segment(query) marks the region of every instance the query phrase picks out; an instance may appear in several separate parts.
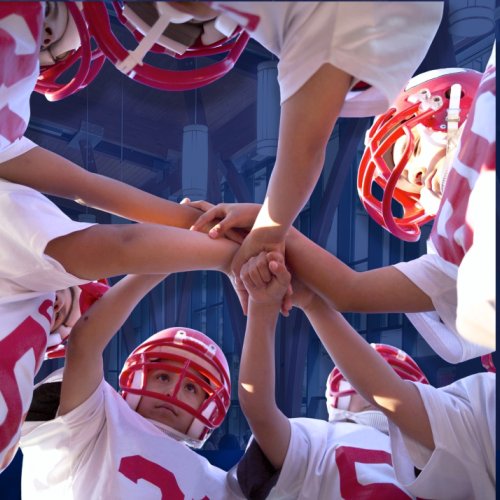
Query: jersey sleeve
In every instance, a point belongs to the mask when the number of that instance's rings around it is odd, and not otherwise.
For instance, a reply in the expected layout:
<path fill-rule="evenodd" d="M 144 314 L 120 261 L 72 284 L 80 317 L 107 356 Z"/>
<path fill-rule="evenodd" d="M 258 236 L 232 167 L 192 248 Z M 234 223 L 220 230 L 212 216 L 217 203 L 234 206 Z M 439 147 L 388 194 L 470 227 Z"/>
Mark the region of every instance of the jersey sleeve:
<path fill-rule="evenodd" d="M 24 136 L 15 141 L 10 145 L 0 152 L 0 164 L 7 161 L 17 157 L 27 152 L 38 145 L 26 137 Z"/>
<path fill-rule="evenodd" d="M 60 263 L 45 254 L 45 248 L 50 241 L 58 237 L 88 228 L 94 224 L 73 221 L 68 217 L 53 203 L 47 198 L 33 189 L 0 179 L 0 239 L 1 243 L 0 260 L 0 273 L 3 279 L 0 288 L 0 296 L 14 295 L 13 290 L 3 289 L 8 283 L 15 284 L 17 289 L 41 292 L 53 291 L 89 282 L 72 275 L 66 271 Z"/>
<path fill-rule="evenodd" d="M 104 391 L 112 390 L 103 379 L 95 392 L 82 404 L 67 414 L 45 422 L 27 422 L 23 425 L 20 445 L 23 453 L 22 491 L 23 497 L 32 498 L 39 496 L 44 498 L 50 495 L 54 498 L 59 494 L 71 494 L 66 490 L 68 481 L 78 467 L 92 451 L 99 432 L 105 424 Z"/>
<path fill-rule="evenodd" d="M 429 450 L 403 434 L 394 424 L 390 423 L 391 446 L 395 473 L 397 478 L 405 488 L 418 497 L 451 499 L 462 498 L 495 498 L 495 375 L 487 373 L 479 373 L 458 381 L 446 387 L 438 388 L 423 384 L 416 383 L 429 417 L 435 446 L 435 450 Z M 408 460 L 421 471 L 417 477 L 408 473 Z"/>
<path fill-rule="evenodd" d="M 34 88 L 39 72 L 39 48 L 44 16 L 44 7 L 42 2 L 0 2 L 0 9 L 0 114 L 0 163 L 9 158 L 8 150 L 24 135 L 29 121 L 30 111 L 30 96 Z"/>
<path fill-rule="evenodd" d="M 470 341 L 459 334 L 456 327 L 457 295 L 456 266 L 446 262 L 438 254 L 427 254 L 417 259 L 407 262 L 403 262 L 393 265 L 431 298 L 436 311 L 416 313 L 407 313 L 406 315 L 421 335 L 437 354 L 448 362 L 457 363 L 489 353 L 491 349 Z"/>
<path fill-rule="evenodd" d="M 280 57 L 279 70 L 281 101 L 285 101 L 301 88 L 322 65 L 330 64 L 351 75 L 354 81 L 362 81 L 371 86 L 368 90 L 349 93 L 340 114 L 345 117 L 373 116 L 386 111 L 410 78 L 425 56 L 441 21 L 443 6 L 442 2 L 319 2 L 315 14 L 303 22 L 298 33 L 284 34 L 284 42 Z"/>

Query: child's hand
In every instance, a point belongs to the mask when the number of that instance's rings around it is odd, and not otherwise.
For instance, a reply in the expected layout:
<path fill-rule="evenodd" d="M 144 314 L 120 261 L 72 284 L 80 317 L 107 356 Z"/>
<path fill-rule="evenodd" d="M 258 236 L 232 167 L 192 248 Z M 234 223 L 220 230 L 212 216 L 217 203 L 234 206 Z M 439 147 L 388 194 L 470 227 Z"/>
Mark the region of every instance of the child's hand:
<path fill-rule="evenodd" d="M 246 235 L 251 228 L 260 209 L 260 204 L 242 203 L 222 203 L 215 205 L 205 201 L 198 201 L 192 202 L 185 198 L 181 203 L 200 210 L 204 212 L 192 226 L 191 230 L 201 231 L 205 232 L 206 226 L 212 226 L 208 233 L 211 238 L 217 238 L 223 236 L 231 240 L 241 244 Z"/>
<path fill-rule="evenodd" d="M 258 256 L 250 258 L 243 266 L 241 270 L 241 279 L 248 293 L 251 300 L 257 303 L 277 304 L 281 306 L 283 299 L 289 290 L 290 286 L 291 276 L 285 266 L 283 257 L 279 252 L 269 253 L 261 252 Z"/>

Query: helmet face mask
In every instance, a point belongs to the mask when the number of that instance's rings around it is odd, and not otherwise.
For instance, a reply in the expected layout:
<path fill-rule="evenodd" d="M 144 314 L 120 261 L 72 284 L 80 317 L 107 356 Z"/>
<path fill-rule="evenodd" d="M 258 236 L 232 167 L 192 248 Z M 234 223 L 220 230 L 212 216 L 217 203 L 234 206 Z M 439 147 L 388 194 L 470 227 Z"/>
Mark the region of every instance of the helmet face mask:
<path fill-rule="evenodd" d="M 439 205 L 444 174 L 438 172 L 444 171 L 448 165 L 444 160 L 455 121 L 457 127 L 462 125 L 466 119 L 481 77 L 480 73 L 469 69 L 453 68 L 428 72 L 413 78 L 388 111 L 376 118 L 366 137 L 366 147 L 358 172 L 358 192 L 365 209 L 374 220 L 394 235 L 406 241 L 417 241 L 420 236 L 420 226 L 433 219 Z M 461 86 L 458 101 L 458 111 L 452 96 L 452 86 L 457 83 Z M 400 217 L 393 215 L 393 201 L 400 205 L 403 213 Z M 374 184 L 384 191 L 381 199 L 376 197 L 373 191 Z"/>
<path fill-rule="evenodd" d="M 141 83 L 162 90 L 177 91 L 196 89 L 213 82 L 225 75 L 234 65 L 247 44 L 249 37 L 238 24 L 222 12 L 215 19 L 198 21 L 189 14 L 178 10 L 167 2 L 112 2 L 118 19 L 132 34 L 138 45 L 129 50 L 118 39 L 112 30 L 106 6 L 100 2 L 84 2 L 83 11 L 91 33 L 99 47 L 112 64 L 129 77 Z M 166 69 L 164 64 L 160 67 L 145 61 L 146 56 L 151 52 L 162 54 L 171 59 L 196 58 L 225 54 L 223 58 L 215 62 L 204 60 L 204 66 L 186 70 Z"/>
<path fill-rule="evenodd" d="M 179 414 L 190 414 L 192 421 L 187 430 L 178 428 L 177 422 L 180 418 L 169 419 L 173 424 L 168 424 L 162 419 L 152 418 L 173 437 L 186 441 L 190 446 L 201 447 L 214 429 L 221 425 L 230 405 L 230 382 L 228 365 L 224 355 L 219 347 L 210 339 L 199 331 L 183 328 L 169 328 L 156 334 L 136 348 L 126 360 L 119 379 L 122 395 L 131 408 L 137 411 L 143 397 L 152 398 L 166 403 L 166 407 Z M 149 389 L 150 375 L 159 371 L 170 376 L 176 381 L 173 389 L 157 391 Z M 181 392 L 186 383 L 195 384 L 205 395 L 199 407 L 195 407 L 184 399 Z"/>
<path fill-rule="evenodd" d="M 98 48 L 92 50 L 90 36 L 86 21 L 81 11 L 81 2 L 56 2 L 52 1 L 46 3 L 45 19 L 40 50 L 40 73 L 34 90 L 43 94 L 50 101 L 57 101 L 72 95 L 88 85 L 97 75 L 104 64 L 105 58 Z M 70 80 L 64 83 L 59 81 L 64 73 L 75 67 L 77 68 Z"/>
<path fill-rule="evenodd" d="M 376 350 L 402 379 L 427 384 L 429 383 L 425 375 L 414 360 L 405 352 L 395 347 L 389 345 L 372 343 L 371 347 Z M 329 416 L 329 421 L 334 420 L 336 414 L 339 410 L 344 411 L 349 409 L 351 396 L 358 393 L 344 377 L 336 366 L 329 375 L 327 381 L 325 394 L 327 402 L 327 408 Z"/>
<path fill-rule="evenodd" d="M 44 360 L 65 357 L 66 343 L 73 327 L 80 317 L 91 307 L 93 303 L 100 299 L 110 288 L 106 279 L 100 280 L 73 287 L 67 289 L 72 301 L 69 312 L 68 319 L 65 319 L 62 325 L 58 326 L 55 331 L 51 331 L 48 340 L 48 345 Z M 66 323 L 70 323 L 69 327 Z"/>

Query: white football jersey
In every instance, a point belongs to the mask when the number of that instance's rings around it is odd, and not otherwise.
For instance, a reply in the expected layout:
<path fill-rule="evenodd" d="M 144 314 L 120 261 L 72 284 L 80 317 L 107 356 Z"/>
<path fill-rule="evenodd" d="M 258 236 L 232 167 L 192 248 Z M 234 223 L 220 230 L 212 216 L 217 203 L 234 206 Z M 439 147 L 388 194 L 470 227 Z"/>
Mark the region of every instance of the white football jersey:
<path fill-rule="evenodd" d="M 353 76 L 354 83 L 361 81 L 372 87 L 363 91 L 350 91 L 340 115 L 350 117 L 372 116 L 385 112 L 411 77 L 426 54 L 441 21 L 443 2 L 214 2 L 214 6 L 220 5 L 229 6 L 236 12 L 236 21 L 248 23 L 250 36 L 279 58 L 278 75 L 282 103 L 298 91 L 323 64 L 330 64 Z M 238 13 L 247 14 L 242 19 Z"/>
<path fill-rule="evenodd" d="M 39 72 L 39 54 L 41 31 L 44 15 L 44 5 L 40 2 L 10 2 L 6 3 L 2 2 L 0 6 L 0 108 L 0 163 L 14 156 L 9 152 L 9 148 L 16 148 L 18 142 L 24 136 L 30 116 L 29 98 L 34 88 Z"/>
<path fill-rule="evenodd" d="M 362 498 L 377 500 L 386 498 L 393 500 L 413 498 L 397 481 L 393 470 L 389 437 L 372 427 L 348 422 L 337 422 L 333 423 L 309 418 L 291 418 L 291 437 L 285 460 L 276 483 L 269 493 L 267 499 L 298 499 L 325 500 L 340 499 L 353 500 Z M 236 467 L 231 470 L 232 477 L 231 482 L 239 481 L 244 492 L 246 483 L 254 483 L 251 477 L 258 476 L 257 471 L 252 470 L 252 464 L 245 463 L 245 473 L 248 477 L 243 477 Z"/>
<path fill-rule="evenodd" d="M 435 388 L 429 385 L 416 383 L 430 419 L 435 446 L 432 452 L 403 435 L 396 426 L 390 423 L 390 433 L 395 472 L 398 479 L 412 493 L 420 498 L 434 498 L 456 500 L 494 500 L 496 496 L 496 466 L 495 462 L 496 450 L 496 414 L 495 410 L 496 376 L 491 373 L 478 373 L 457 381 L 445 387 Z M 421 471 L 417 478 L 408 466 L 408 460 Z"/>
<path fill-rule="evenodd" d="M 29 406 L 32 395 L 34 378 L 40 367 L 45 351 L 50 328 L 56 291 L 88 282 L 67 273 L 61 264 L 43 253 L 48 242 L 60 236 L 90 227 L 92 224 L 75 222 L 68 218 L 60 209 L 44 196 L 30 188 L 0 179 L 0 350 L 2 354 L 0 364 L 1 379 L 0 394 L 0 471 L 7 466 L 16 447 L 24 414 Z"/>
<path fill-rule="evenodd" d="M 23 455 L 22 492 L 23 498 L 51 499 L 58 498 L 82 500 L 113 499 L 127 500 L 166 499 L 222 500 L 228 498 L 238 498 L 235 493 L 231 493 L 226 485 L 226 472 L 211 465 L 207 460 L 190 449 L 184 442 L 175 440 L 130 408 L 118 393 L 104 379 L 87 401 L 66 415 L 36 425 L 32 422 L 25 424 L 21 441 Z"/>
<path fill-rule="evenodd" d="M 399 264 L 395 266 L 431 297 L 436 311 L 428 313 L 412 313 L 407 315 L 417 329 L 436 352 L 447 361 L 456 363 L 494 351 L 496 347 L 495 336 L 496 298 L 495 286 L 496 268 L 495 262 L 496 250 L 495 228 L 496 196 L 495 114 L 491 111 L 495 108 L 496 97 L 495 86 L 495 52 L 494 48 L 468 116 L 446 183 L 442 201 L 433 226 L 428 244 L 429 254 L 413 261 Z"/>

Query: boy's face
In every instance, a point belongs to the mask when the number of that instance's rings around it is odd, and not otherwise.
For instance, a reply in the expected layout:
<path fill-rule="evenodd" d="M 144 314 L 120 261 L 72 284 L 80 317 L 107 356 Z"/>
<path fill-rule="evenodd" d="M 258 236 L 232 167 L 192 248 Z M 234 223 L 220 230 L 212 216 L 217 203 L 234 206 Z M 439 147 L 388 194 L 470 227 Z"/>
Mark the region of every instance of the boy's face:
<path fill-rule="evenodd" d="M 54 310 L 50 332 L 62 331 L 66 329 L 71 329 L 81 316 L 79 302 L 81 291 L 79 287 L 77 286 L 57 291 L 54 306 Z"/>
<path fill-rule="evenodd" d="M 411 155 L 397 183 L 397 187 L 407 192 L 421 194 L 420 202 L 425 211 L 436 214 L 435 205 L 439 205 L 442 194 L 442 182 L 445 169 L 446 145 L 446 133 L 433 131 L 418 123 L 412 130 L 414 141 L 414 151 Z M 406 137 L 402 136 L 394 143 L 393 156 L 394 165 L 397 165 L 405 151 L 407 142 Z"/>
<path fill-rule="evenodd" d="M 142 396 L 136 411 L 142 416 L 165 424 L 181 433 L 186 434 L 194 418 L 191 414 L 174 404 L 155 398 L 147 396 Z M 181 374 L 164 369 L 150 370 L 147 376 L 145 389 L 149 391 L 160 393 L 160 394 L 172 396 L 176 385 Z M 176 398 L 189 406 L 195 410 L 197 410 L 206 398 L 206 393 L 198 384 L 186 376 L 184 376 Z M 169 361 L 168 364 L 177 367 L 183 367 L 182 363 L 175 361 Z M 199 374 L 194 370 L 188 367 L 188 371 L 199 378 Z"/>

